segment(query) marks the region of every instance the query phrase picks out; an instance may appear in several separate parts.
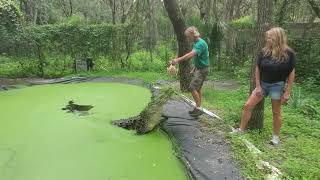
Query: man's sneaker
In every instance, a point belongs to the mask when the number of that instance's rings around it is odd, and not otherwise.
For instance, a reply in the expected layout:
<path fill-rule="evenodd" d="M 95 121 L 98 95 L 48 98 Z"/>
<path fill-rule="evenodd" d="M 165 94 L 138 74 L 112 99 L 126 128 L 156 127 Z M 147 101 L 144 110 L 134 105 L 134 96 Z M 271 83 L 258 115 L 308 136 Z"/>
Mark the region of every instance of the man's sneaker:
<path fill-rule="evenodd" d="M 237 129 L 232 129 L 232 132 L 229 133 L 232 135 L 240 135 L 244 133 L 244 130 L 243 130 L 239 128 L 235 128 Z"/>
<path fill-rule="evenodd" d="M 191 111 L 188 111 L 189 114 L 192 114 L 196 112 L 197 108 L 195 108 Z"/>
<path fill-rule="evenodd" d="M 279 136 L 275 135 L 273 135 L 271 141 L 270 139 L 270 144 L 273 145 L 277 146 L 278 145 L 280 144 L 280 140 Z"/>
<path fill-rule="evenodd" d="M 197 117 L 203 114 L 203 113 L 200 109 L 196 108 L 195 109 L 192 113 L 189 114 L 193 117 Z"/>

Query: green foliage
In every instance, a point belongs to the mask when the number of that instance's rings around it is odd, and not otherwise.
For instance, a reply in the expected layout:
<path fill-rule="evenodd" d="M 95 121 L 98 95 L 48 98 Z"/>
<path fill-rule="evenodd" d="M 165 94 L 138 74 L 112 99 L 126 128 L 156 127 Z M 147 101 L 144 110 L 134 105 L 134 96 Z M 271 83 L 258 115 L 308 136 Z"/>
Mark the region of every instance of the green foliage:
<path fill-rule="evenodd" d="M 238 19 L 236 19 L 230 22 L 229 25 L 233 28 L 239 30 L 243 30 L 250 29 L 254 27 L 254 20 L 252 16 L 244 16 Z"/>
<path fill-rule="evenodd" d="M 38 75 L 38 60 L 29 58 L 28 59 L 20 58 L 9 58 L 4 56 L 0 56 L 0 77 L 16 78 L 23 77 L 37 77 Z M 72 67 L 70 57 L 66 57 L 62 62 L 59 56 L 58 56 L 54 58 L 50 57 L 47 57 L 47 60 L 45 66 L 44 73 L 44 77 L 48 78 L 52 78 L 64 76 L 72 73 L 71 68 Z"/>
<path fill-rule="evenodd" d="M 301 107 L 303 104 L 304 103 L 301 95 L 301 88 L 296 89 L 298 90 L 293 91 L 293 93 L 291 95 L 289 102 L 288 101 L 289 105 L 293 108 L 297 108 L 295 109 L 301 108 Z"/>
<path fill-rule="evenodd" d="M 106 72 L 116 72 L 116 71 L 129 73 L 130 71 L 137 72 L 155 72 L 166 73 L 166 65 L 168 61 L 174 57 L 174 52 L 164 43 L 159 43 L 156 48 L 152 55 L 152 60 L 150 52 L 143 50 L 138 50 L 134 53 L 129 56 L 128 60 L 128 64 L 126 68 L 121 68 L 121 64 L 118 62 L 113 60 L 110 54 L 94 56 L 94 60 L 95 64 L 93 70 L 97 72 L 105 71 Z M 36 55 L 26 55 L 18 54 L 17 57 L 12 57 L 0 56 L 0 76 L 5 77 L 9 77 L 13 78 L 18 77 L 30 77 L 37 76 L 39 59 L 38 61 Z M 67 54 L 65 55 L 57 53 L 50 52 L 46 52 L 45 56 L 44 69 L 44 77 L 52 78 L 55 77 L 59 77 L 73 73 L 72 71 L 73 63 L 73 57 Z"/>
<path fill-rule="evenodd" d="M 130 56 L 130 60 L 131 64 L 130 69 L 136 71 L 136 70 L 144 72 L 145 71 L 161 72 L 165 72 L 166 70 L 166 66 L 168 61 L 175 57 L 174 53 L 166 42 L 161 42 L 156 45 L 155 50 L 152 54 L 151 56 L 150 52 L 149 52 L 142 50 L 138 51 L 134 53 Z"/>
<path fill-rule="evenodd" d="M 20 59 L 19 61 L 35 59 L 37 63 L 38 75 L 43 76 L 48 63 L 48 57 L 52 57 L 59 56 L 61 64 L 68 65 L 70 61 L 67 63 L 63 61 L 69 58 L 73 63 L 77 60 L 90 56 L 96 59 L 101 56 L 109 57 L 113 64 L 119 65 L 123 69 L 129 66 L 129 57 L 131 53 L 134 40 L 136 36 L 134 33 L 134 26 L 125 24 L 119 25 L 99 24 L 101 25 L 87 25 L 83 24 L 81 18 L 75 16 L 70 19 L 69 23 L 56 25 L 30 26 L 19 29 L 15 34 L 10 37 L 13 40 L 9 42 L 1 41 L 0 47 L 5 45 L 7 49 L 1 49 L 0 53 L 5 53 L 14 59 Z"/>
<path fill-rule="evenodd" d="M 9 0 L 0 0 L 0 26 L 4 26 L 8 31 L 11 31 L 17 28 L 17 27 L 21 22 L 22 18 L 22 14 L 19 7 L 15 1 Z"/>
<path fill-rule="evenodd" d="M 320 39 L 314 38 L 312 39 L 290 39 L 289 42 L 290 46 L 293 48 L 296 53 L 296 60 L 297 74 L 298 80 L 304 80 L 313 81 L 313 83 L 319 86 L 320 86 L 320 69 L 319 71 L 320 63 Z"/>
<path fill-rule="evenodd" d="M 299 112 L 307 118 L 311 120 L 316 120 L 320 121 L 320 103 L 317 101 L 316 101 L 314 97 L 307 97 L 307 99 L 304 95 L 307 93 L 307 89 L 309 88 L 305 88 L 305 84 L 309 84 L 305 82 L 304 87 L 304 94 L 302 94 L 302 91 L 300 87 L 294 89 L 291 95 L 289 102 L 288 102 L 292 109 L 296 109 L 297 112 Z"/>
<path fill-rule="evenodd" d="M 70 17 L 69 18 L 67 22 L 68 24 L 73 25 L 77 25 L 82 24 L 86 21 L 84 16 L 81 14 L 75 14 Z"/>
<path fill-rule="evenodd" d="M 7 48 L 12 41 L 12 38 L 10 38 L 11 35 L 16 32 L 17 29 L 21 24 L 23 17 L 18 5 L 17 5 L 15 1 L 9 0 L 0 0 L 0 52 Z"/>
<path fill-rule="evenodd" d="M 239 79 L 239 81 L 243 82 L 247 82 L 249 80 L 251 72 L 251 62 L 252 64 L 251 58 L 249 55 L 245 60 L 245 61 L 242 67 L 240 66 L 235 66 L 233 70 L 234 74 L 237 79 Z"/>
<path fill-rule="evenodd" d="M 166 62 L 170 60 L 171 59 L 173 59 L 176 55 L 172 49 L 174 48 L 172 46 L 171 48 L 170 42 L 161 42 L 157 43 L 157 44 L 155 48 L 155 52 L 157 56 L 162 60 L 160 61 Z"/>

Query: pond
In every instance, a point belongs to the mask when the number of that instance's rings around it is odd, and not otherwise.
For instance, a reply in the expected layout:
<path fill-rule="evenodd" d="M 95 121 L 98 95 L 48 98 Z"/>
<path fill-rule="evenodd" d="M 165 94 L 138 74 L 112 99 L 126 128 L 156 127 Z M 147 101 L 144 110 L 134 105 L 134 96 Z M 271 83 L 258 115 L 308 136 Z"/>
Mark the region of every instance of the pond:
<path fill-rule="evenodd" d="M 0 92 L 0 180 L 152 180 L 183 180 L 187 179 L 184 168 L 175 156 L 171 143 L 167 136 L 160 131 L 156 131 L 147 135 L 139 136 L 129 131 L 111 125 L 111 120 L 130 117 L 139 114 L 150 100 L 151 94 L 148 89 L 138 86 L 117 83 L 85 82 L 87 83 L 45 85 L 29 87 Z M 62 110 L 71 100 L 77 104 L 94 106 L 84 114 Z"/>

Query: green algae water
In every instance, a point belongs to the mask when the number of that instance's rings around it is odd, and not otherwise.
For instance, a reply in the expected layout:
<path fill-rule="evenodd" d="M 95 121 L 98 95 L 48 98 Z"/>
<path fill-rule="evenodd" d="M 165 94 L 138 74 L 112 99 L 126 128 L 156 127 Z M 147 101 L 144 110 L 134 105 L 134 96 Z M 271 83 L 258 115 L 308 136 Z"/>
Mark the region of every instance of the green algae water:
<path fill-rule="evenodd" d="M 155 132 L 147 135 L 137 136 L 132 132 L 110 125 L 111 120 L 125 118 L 136 115 L 145 107 L 150 100 L 151 94 L 148 89 L 136 86 L 116 83 L 80 83 L 78 84 L 67 84 L 45 85 L 0 92 L 0 180 L 183 180 L 187 179 L 184 170 L 172 152 L 171 143 L 166 136 L 160 132 Z M 61 110 L 72 99 L 75 103 L 94 106 L 86 116 L 81 116 Z"/>

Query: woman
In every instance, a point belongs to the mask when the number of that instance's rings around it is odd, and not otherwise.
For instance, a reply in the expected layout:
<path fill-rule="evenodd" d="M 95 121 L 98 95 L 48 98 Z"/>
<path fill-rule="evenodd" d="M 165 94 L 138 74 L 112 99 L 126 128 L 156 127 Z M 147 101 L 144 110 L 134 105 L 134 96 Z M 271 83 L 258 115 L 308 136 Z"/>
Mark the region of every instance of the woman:
<path fill-rule="evenodd" d="M 196 28 L 192 26 L 192 27 L 187 28 L 185 31 L 185 35 L 189 41 L 194 43 L 192 51 L 191 51 L 183 56 L 177 58 L 170 61 L 171 64 L 174 65 L 181 61 L 187 60 L 193 58 L 194 71 L 194 74 L 189 87 L 196 104 L 196 108 L 192 111 L 189 111 L 189 114 L 194 117 L 202 115 L 203 113 L 201 110 L 201 89 L 204 82 L 209 71 L 208 69 L 209 63 L 209 55 L 208 46 L 206 42 L 202 39 L 200 38 L 200 34 Z"/>
<path fill-rule="evenodd" d="M 295 76 L 295 56 L 293 51 L 287 44 L 287 38 L 284 30 L 279 27 L 274 28 L 266 32 L 266 44 L 258 58 L 256 67 L 255 76 L 256 87 L 247 101 L 244 106 L 240 127 L 233 132 L 236 133 L 240 133 L 244 131 L 251 116 L 252 111 L 256 104 L 260 102 L 264 97 L 270 95 L 272 104 L 273 120 L 273 135 L 270 143 L 274 145 L 280 144 L 280 137 L 279 139 L 281 124 L 281 105 L 287 102 L 289 98 Z M 285 81 L 287 81 L 287 85 L 285 88 Z"/>

